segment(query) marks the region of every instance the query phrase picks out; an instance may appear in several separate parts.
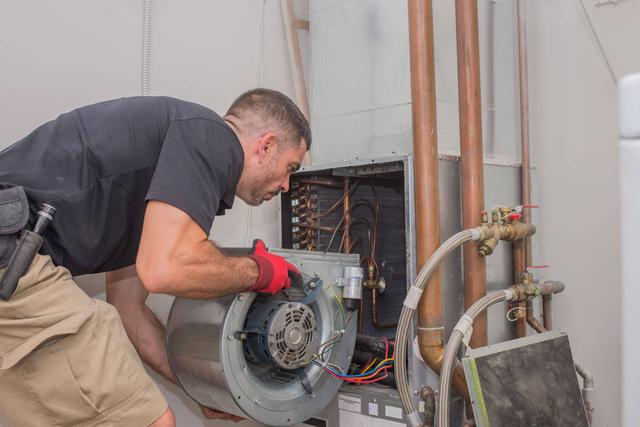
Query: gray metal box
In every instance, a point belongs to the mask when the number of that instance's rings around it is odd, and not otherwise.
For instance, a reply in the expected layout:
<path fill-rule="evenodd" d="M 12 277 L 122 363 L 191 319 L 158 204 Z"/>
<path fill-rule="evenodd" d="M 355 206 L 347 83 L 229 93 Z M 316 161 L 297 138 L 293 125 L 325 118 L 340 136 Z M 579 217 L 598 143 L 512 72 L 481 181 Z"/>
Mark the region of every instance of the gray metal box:
<path fill-rule="evenodd" d="M 581 427 L 589 425 L 586 416 L 567 334 L 557 331 L 553 331 L 475 349 L 470 349 L 467 357 L 462 360 L 469 390 L 471 395 L 476 425 L 480 427 L 533 427 Z"/>

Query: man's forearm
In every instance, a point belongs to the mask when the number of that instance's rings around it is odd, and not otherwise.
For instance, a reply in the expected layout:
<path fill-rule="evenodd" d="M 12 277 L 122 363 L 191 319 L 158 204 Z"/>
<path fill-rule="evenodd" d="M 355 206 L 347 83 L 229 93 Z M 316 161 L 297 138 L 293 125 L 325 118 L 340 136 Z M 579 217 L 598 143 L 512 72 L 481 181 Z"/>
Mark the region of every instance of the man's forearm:
<path fill-rule="evenodd" d="M 165 333 L 165 329 L 152 311 L 148 307 L 144 306 L 135 310 L 131 310 L 118 308 L 125 329 L 130 340 L 139 354 L 141 359 L 160 375 L 173 383 L 177 384 L 176 378 L 171 370 L 166 349 Z"/>
<path fill-rule="evenodd" d="M 136 261 L 137 274 L 148 291 L 192 298 L 209 298 L 223 296 L 245 291 L 257 282 L 259 272 L 257 264 L 248 257 L 227 257 L 207 239 L 207 234 L 188 214 L 167 203 L 151 200 L 147 205 L 142 233 Z"/>
<path fill-rule="evenodd" d="M 195 248 L 185 248 L 175 253 L 169 264 L 172 268 L 161 278 L 163 286 L 160 292 L 176 296 L 191 298 L 209 298 L 223 296 L 245 291 L 254 284 L 258 276 L 258 268 L 256 263 L 248 257 L 227 256 L 210 241 L 205 240 Z"/>

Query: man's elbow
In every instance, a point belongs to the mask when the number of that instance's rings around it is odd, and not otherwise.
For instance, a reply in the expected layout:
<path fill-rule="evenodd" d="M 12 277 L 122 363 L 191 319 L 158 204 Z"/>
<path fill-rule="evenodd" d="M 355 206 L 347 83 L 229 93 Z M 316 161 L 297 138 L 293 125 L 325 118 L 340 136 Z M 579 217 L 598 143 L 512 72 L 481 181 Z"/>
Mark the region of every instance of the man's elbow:
<path fill-rule="evenodd" d="M 146 262 L 139 258 L 136 265 L 137 274 L 145 289 L 151 293 L 156 293 L 171 294 L 175 283 L 174 268 L 169 261 Z"/>

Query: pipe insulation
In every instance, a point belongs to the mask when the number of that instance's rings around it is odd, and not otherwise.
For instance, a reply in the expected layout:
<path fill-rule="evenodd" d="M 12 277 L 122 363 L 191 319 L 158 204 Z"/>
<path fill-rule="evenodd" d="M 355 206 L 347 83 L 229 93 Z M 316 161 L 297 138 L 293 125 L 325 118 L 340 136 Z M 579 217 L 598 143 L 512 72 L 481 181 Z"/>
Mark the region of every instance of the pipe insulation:
<path fill-rule="evenodd" d="M 640 199 L 637 188 L 640 181 L 640 73 L 628 75 L 618 82 L 619 116 L 619 127 L 620 139 L 619 146 L 620 188 L 620 198 L 619 221 L 621 234 L 622 278 L 622 304 L 623 382 L 623 422 L 626 427 L 635 426 L 640 418 L 640 391 L 637 380 L 640 376 L 640 342 L 637 335 L 637 302 L 640 298 L 640 271 L 637 267 L 637 263 L 640 258 L 640 247 L 637 242 L 640 235 Z"/>

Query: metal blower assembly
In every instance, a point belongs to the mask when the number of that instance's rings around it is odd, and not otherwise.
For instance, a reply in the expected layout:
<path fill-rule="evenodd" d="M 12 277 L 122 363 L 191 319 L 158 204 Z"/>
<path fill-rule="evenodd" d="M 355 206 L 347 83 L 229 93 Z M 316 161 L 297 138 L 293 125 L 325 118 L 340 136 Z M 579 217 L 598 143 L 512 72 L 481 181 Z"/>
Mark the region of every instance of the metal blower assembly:
<path fill-rule="evenodd" d="M 221 298 L 202 300 L 177 298 L 172 306 L 167 325 L 167 346 L 170 365 L 180 384 L 190 397 L 202 405 L 274 426 L 285 426 L 302 422 L 316 415 L 333 399 L 342 383 L 323 372 L 323 368 L 312 362 L 320 350 L 327 362 L 347 371 L 352 357 L 356 335 L 356 322 L 350 322 L 350 316 L 342 306 L 340 284 L 346 267 L 358 267 L 358 255 L 327 254 L 304 251 L 273 250 L 298 266 L 306 278 L 303 287 L 290 289 L 273 296 L 245 293 Z"/>

